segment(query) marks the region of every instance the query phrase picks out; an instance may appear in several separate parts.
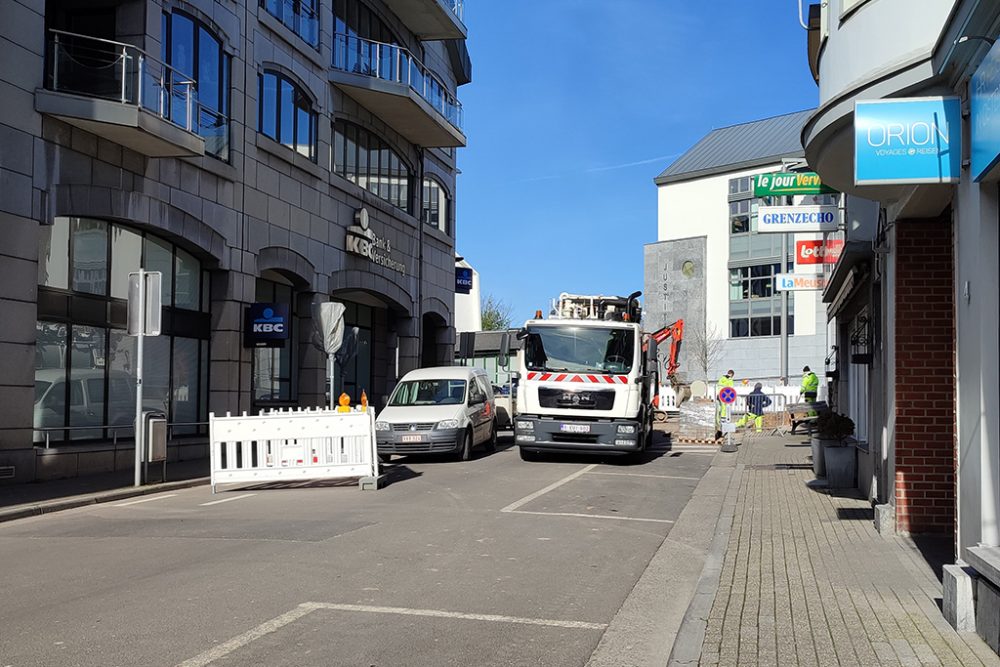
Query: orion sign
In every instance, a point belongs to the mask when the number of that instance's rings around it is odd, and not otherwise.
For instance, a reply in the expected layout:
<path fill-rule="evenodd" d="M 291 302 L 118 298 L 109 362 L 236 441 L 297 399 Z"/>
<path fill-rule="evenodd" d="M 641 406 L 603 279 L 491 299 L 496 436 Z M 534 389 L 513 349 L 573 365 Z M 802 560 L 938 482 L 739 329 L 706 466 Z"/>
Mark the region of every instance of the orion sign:
<path fill-rule="evenodd" d="M 355 225 L 348 227 L 345 244 L 345 249 L 348 253 L 362 257 L 377 265 L 385 267 L 405 275 L 406 269 L 404 264 L 393 259 L 391 243 L 388 238 L 378 236 L 370 227 L 369 215 L 367 209 L 362 208 L 355 212 Z"/>
<path fill-rule="evenodd" d="M 961 171 L 961 103 L 959 97 L 927 97 L 923 98 L 903 98 L 856 102 L 854 119 L 855 139 L 855 185 L 915 184 L 941 184 L 958 183 Z"/>

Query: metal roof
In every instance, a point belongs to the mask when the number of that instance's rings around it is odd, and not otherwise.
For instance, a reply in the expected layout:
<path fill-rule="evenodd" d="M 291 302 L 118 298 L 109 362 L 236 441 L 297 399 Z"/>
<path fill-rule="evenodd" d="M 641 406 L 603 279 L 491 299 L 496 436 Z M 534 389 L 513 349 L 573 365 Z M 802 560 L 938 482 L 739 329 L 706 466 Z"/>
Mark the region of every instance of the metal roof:
<path fill-rule="evenodd" d="M 688 180 L 709 175 L 728 172 L 776 162 L 784 158 L 803 157 L 804 152 L 801 142 L 801 132 L 804 125 L 815 110 L 811 109 L 713 130 L 675 161 L 655 179 L 657 185 Z"/>

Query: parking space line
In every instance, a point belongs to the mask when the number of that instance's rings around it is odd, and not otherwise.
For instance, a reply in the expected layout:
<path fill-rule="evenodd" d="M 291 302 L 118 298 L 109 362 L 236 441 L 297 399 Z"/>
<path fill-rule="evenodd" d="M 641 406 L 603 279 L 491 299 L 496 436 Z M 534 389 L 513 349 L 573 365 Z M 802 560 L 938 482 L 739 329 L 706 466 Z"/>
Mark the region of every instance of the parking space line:
<path fill-rule="evenodd" d="M 174 497 L 178 494 L 164 494 L 132 501 L 114 504 L 113 507 L 123 507 L 160 500 Z"/>
<path fill-rule="evenodd" d="M 602 515 L 579 513 L 545 512 L 533 511 L 513 510 L 509 513 L 546 516 L 554 516 L 575 517 L 597 519 L 607 519 L 627 521 L 649 522 L 671 524 L 676 522 L 672 520 L 668 520 L 648 518 L 631 517 L 614 515 Z"/>
<path fill-rule="evenodd" d="M 204 507 L 210 506 L 233 501 L 246 498 L 252 497 L 258 494 L 254 493 L 250 493 L 237 496 L 209 502 L 203 503 L 198 506 Z"/>
<path fill-rule="evenodd" d="M 589 472 L 598 466 L 596 464 L 592 464 L 564 478 L 509 505 L 500 510 L 502 512 L 512 512 L 516 510 L 520 507 L 573 480 Z"/>
<path fill-rule="evenodd" d="M 563 628 L 604 631 L 608 627 L 606 623 L 602 623 L 508 616 L 504 615 L 480 614 L 424 609 L 312 602 L 305 602 L 291 610 L 177 665 L 176 667 L 204 667 L 231 654 L 249 644 L 292 623 L 317 610 L 342 611 L 347 612 L 403 615 L 436 618 L 493 622 Z"/>
<path fill-rule="evenodd" d="M 501 615 L 468 613 L 425 609 L 405 608 L 345 604 L 323 603 L 306 603 L 302 605 L 316 609 L 383 614 L 390 614 L 440 618 L 483 621 L 576 629 L 603 630 L 607 629 L 607 624 L 603 623 L 520 617 Z"/>
<path fill-rule="evenodd" d="M 617 476 L 636 477 L 677 480 L 694 481 L 699 481 L 702 479 L 698 477 L 673 476 L 669 475 L 661 475 L 638 473 L 627 473 L 607 472 L 595 471 L 588 474 L 597 475 Z"/>
<path fill-rule="evenodd" d="M 253 641 L 276 631 L 310 613 L 315 611 L 315 607 L 300 605 L 300 606 L 262 624 L 248 631 L 210 649 L 195 657 L 178 664 L 177 667 L 204 667 L 232 653 Z"/>

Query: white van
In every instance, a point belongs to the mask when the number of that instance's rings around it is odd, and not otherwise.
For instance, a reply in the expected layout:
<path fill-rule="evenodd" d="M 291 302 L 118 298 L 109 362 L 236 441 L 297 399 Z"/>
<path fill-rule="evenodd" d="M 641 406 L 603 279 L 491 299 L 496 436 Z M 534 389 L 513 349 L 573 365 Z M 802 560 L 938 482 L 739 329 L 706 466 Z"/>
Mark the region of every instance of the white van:
<path fill-rule="evenodd" d="M 496 411 L 491 381 L 484 369 L 457 366 L 418 369 L 404 375 L 390 397 L 387 405 L 378 416 L 376 422 L 377 447 L 380 459 L 385 462 L 394 454 L 427 453 L 453 453 L 461 460 L 469 460 L 472 447 L 483 444 L 489 452 L 495 450 L 497 437 Z"/>

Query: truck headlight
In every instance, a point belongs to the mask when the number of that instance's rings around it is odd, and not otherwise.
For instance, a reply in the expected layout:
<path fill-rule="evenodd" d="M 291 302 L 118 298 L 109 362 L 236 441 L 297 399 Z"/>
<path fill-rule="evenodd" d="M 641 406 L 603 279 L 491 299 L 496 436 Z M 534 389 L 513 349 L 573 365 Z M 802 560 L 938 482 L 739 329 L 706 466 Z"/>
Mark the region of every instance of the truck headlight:
<path fill-rule="evenodd" d="M 519 430 L 533 430 L 533 422 L 529 421 L 516 421 L 516 428 Z"/>
<path fill-rule="evenodd" d="M 440 421 L 436 424 L 435 429 L 439 430 L 452 429 L 456 429 L 460 427 L 460 423 L 458 419 L 449 419 Z"/>
<path fill-rule="evenodd" d="M 618 425 L 617 430 L 619 434 L 636 434 L 636 426 L 629 424 L 625 424 L 623 425 Z"/>
<path fill-rule="evenodd" d="M 382 421 L 376 421 L 375 426 L 375 431 L 391 431 L 391 426 L 388 422 Z"/>

